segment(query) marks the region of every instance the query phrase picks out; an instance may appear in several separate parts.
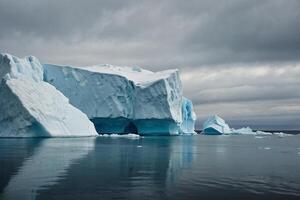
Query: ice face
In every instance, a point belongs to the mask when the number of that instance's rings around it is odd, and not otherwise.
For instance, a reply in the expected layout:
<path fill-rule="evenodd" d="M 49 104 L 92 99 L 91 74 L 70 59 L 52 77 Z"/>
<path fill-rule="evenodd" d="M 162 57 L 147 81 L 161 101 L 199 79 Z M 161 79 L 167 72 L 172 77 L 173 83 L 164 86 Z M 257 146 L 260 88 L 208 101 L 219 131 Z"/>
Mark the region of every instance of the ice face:
<path fill-rule="evenodd" d="M 53 65 L 44 65 L 45 71 L 44 77 L 46 81 L 53 85 L 69 98 L 71 103 L 85 113 L 91 119 L 95 120 L 98 118 L 116 118 L 131 118 L 133 115 L 133 110 L 132 99 L 135 85 L 124 77 L 113 75 L 95 73 L 91 71 L 83 70 L 77 68 L 65 67 L 61 67 Z"/>
<path fill-rule="evenodd" d="M 204 122 L 203 127 L 203 133 L 207 135 L 216 135 L 227 134 L 231 134 L 232 132 L 228 125 L 223 119 L 216 115 L 215 115 L 211 117 L 210 117 Z"/>
<path fill-rule="evenodd" d="M 168 70 L 156 73 L 142 69 L 138 67 L 123 67 L 108 65 L 102 65 L 86 67 L 77 67 L 63 66 L 44 64 L 44 80 L 55 86 L 57 88 L 70 99 L 71 104 L 83 111 L 94 123 L 99 133 L 120 133 L 137 132 L 142 135 L 154 135 L 163 134 L 165 135 L 187 133 L 194 133 L 194 127 L 195 115 L 193 112 L 191 102 L 182 97 L 182 87 L 178 71 L 176 70 Z"/>
<path fill-rule="evenodd" d="M 0 66 L 1 72 L 0 97 L 0 137 L 46 137 L 87 136 L 98 135 L 92 123 L 85 114 L 70 104 L 67 98 L 53 86 L 43 81 L 43 69 L 41 64 L 33 57 L 28 57 L 21 59 L 15 57 L 7 54 L 1 54 L 1 62 Z"/>
<path fill-rule="evenodd" d="M 192 101 L 184 97 L 183 99 L 182 108 L 182 117 L 181 132 L 185 134 L 196 134 L 195 129 L 196 114 L 195 113 L 193 110 L 193 106 Z"/>

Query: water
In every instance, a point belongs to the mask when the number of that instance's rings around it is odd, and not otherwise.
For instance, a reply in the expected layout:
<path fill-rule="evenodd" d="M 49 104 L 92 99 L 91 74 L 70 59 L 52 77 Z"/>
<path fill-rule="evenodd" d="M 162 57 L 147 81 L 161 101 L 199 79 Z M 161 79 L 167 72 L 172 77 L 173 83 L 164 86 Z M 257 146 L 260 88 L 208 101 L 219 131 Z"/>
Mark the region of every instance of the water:
<path fill-rule="evenodd" d="M 136 139 L 99 137 L 93 138 L 31 139 L 0 139 L 0 199 L 68 199 L 72 200 L 81 199 L 173 199 L 265 199 L 300 199 L 300 136 L 293 136 L 281 138 L 272 136 L 266 137 L 242 136 L 201 136 L 171 137 L 147 137 Z"/>

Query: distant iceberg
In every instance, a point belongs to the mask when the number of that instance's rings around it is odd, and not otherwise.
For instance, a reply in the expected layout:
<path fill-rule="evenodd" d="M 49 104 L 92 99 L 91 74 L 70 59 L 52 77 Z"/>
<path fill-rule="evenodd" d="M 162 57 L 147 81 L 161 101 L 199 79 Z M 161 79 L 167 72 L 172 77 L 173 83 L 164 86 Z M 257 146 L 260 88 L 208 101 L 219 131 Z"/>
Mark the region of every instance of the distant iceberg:
<path fill-rule="evenodd" d="M 194 129 L 196 116 L 193 110 L 192 102 L 182 96 L 182 87 L 178 70 L 169 70 L 157 72 L 153 72 L 137 67 L 124 67 L 109 65 L 102 65 L 83 67 L 62 66 L 49 64 L 45 64 L 44 80 L 55 86 L 59 90 L 70 99 L 71 104 L 83 111 L 91 120 L 95 125 L 98 132 L 103 134 L 126 133 L 134 133 L 142 135 L 167 135 L 190 134 L 196 134 Z"/>
<path fill-rule="evenodd" d="M 0 137 L 46 137 L 87 136 L 95 136 L 97 133 L 92 123 L 85 114 L 70 104 L 67 98 L 53 86 L 43 81 L 43 68 L 39 61 L 35 57 L 31 56 L 20 59 L 14 56 L 7 54 L 0 54 L 0 127 Z"/>
<path fill-rule="evenodd" d="M 204 122 L 203 127 L 202 133 L 206 135 L 257 135 L 262 136 L 275 135 L 279 137 L 282 137 L 287 135 L 289 135 L 281 132 L 275 133 L 261 131 L 259 130 L 255 131 L 250 128 L 251 127 L 246 127 L 238 129 L 230 128 L 228 124 L 225 121 L 225 120 L 220 117 L 216 115 L 210 117 Z"/>
<path fill-rule="evenodd" d="M 216 115 L 210 117 L 204 122 L 203 127 L 203 133 L 207 135 L 217 135 L 228 134 L 232 134 L 232 131 L 223 119 Z"/>

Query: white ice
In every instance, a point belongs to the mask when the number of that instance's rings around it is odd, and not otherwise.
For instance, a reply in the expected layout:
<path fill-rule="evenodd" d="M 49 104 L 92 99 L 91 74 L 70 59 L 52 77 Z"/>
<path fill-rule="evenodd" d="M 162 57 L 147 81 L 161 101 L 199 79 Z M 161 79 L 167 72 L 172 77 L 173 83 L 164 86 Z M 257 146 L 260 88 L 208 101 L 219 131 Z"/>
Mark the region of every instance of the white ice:
<path fill-rule="evenodd" d="M 155 135 L 164 134 L 168 135 L 185 134 L 195 134 L 194 127 L 196 117 L 192 105 L 191 101 L 183 97 L 182 92 L 182 85 L 180 79 L 178 70 L 169 70 L 158 72 L 153 72 L 136 67 L 124 67 L 109 65 L 101 65 L 86 67 L 80 67 L 64 66 L 45 64 L 44 67 L 45 73 L 44 77 L 46 81 L 58 88 L 63 94 L 69 98 L 71 103 L 85 113 L 94 123 L 98 132 L 111 134 L 116 133 L 138 133 L 142 135 Z"/>
<path fill-rule="evenodd" d="M 70 104 L 68 99 L 53 86 L 48 83 L 43 81 L 43 68 L 37 59 L 32 56 L 26 57 L 22 59 L 6 54 L 0 54 L 0 114 L 0 137 L 47 137 L 86 136 L 95 136 L 97 133 L 93 124 L 84 113 Z"/>

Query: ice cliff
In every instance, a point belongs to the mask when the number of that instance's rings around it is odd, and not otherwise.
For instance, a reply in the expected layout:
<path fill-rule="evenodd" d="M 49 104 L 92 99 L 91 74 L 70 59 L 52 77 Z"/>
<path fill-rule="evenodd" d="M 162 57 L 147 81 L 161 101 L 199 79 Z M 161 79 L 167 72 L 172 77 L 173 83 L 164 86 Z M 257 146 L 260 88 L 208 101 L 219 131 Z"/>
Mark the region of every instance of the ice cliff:
<path fill-rule="evenodd" d="M 169 70 L 158 72 L 153 72 L 136 67 L 123 67 L 108 65 L 102 65 L 83 67 L 62 66 L 56 65 L 44 64 L 44 80 L 55 86 L 59 90 L 70 99 L 70 103 L 84 112 L 94 123 L 98 132 L 103 133 L 137 133 L 143 135 L 158 135 L 195 134 L 194 127 L 196 118 L 191 101 L 182 96 L 182 87 L 179 75 L 178 70 Z"/>
<path fill-rule="evenodd" d="M 48 83 L 43 81 L 44 70 L 37 58 L 30 56 L 20 59 L 14 56 L 7 54 L 0 54 L 0 137 L 27 137 L 78 136 L 87 136 L 98 135 L 93 124 L 84 113 L 70 104 L 68 99 L 53 86 Z"/>

